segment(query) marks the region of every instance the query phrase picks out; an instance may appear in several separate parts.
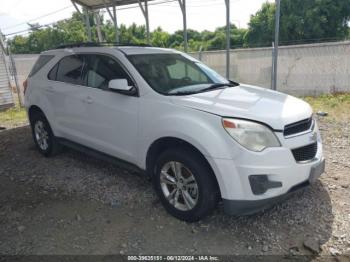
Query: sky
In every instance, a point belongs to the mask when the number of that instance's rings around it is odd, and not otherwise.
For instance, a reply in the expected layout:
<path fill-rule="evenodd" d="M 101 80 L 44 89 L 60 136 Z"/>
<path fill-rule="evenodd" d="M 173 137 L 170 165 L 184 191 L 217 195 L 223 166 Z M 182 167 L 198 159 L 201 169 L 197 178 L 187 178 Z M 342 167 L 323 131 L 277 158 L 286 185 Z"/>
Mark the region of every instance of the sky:
<path fill-rule="evenodd" d="M 62 19 L 69 18 L 75 10 L 70 0 L 0 0 L 0 29 L 4 35 L 28 29 L 26 22 L 30 21 L 31 23 L 48 24 Z M 226 24 L 225 11 L 225 0 L 187 0 L 187 12 L 188 28 L 194 29 L 199 31 L 206 30 L 214 30 L 217 26 L 222 26 Z M 154 4 L 160 1 L 163 2 L 168 0 L 158 0 L 149 3 L 150 28 L 153 30 L 159 26 L 164 30 L 172 33 L 177 30 L 182 29 L 182 17 L 178 2 L 174 1 L 160 4 Z M 246 28 L 250 18 L 250 15 L 259 10 L 264 2 L 274 0 L 230 0 L 231 10 L 231 23 L 234 23 L 237 27 Z M 138 5 L 130 5 L 129 7 L 117 7 L 118 23 L 129 25 L 134 22 L 140 25 L 146 23 Z M 110 17 L 105 12 L 105 19 Z"/>

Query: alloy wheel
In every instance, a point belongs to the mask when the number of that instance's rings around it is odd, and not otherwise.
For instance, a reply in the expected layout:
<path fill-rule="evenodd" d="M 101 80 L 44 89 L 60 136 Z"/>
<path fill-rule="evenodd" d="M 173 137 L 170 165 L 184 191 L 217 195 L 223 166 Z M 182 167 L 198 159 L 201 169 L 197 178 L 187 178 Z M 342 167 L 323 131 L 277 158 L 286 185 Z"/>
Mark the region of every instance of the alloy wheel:
<path fill-rule="evenodd" d="M 48 149 L 49 145 L 49 135 L 45 127 L 45 125 L 42 120 L 38 120 L 35 124 L 34 126 L 34 130 L 35 138 L 40 149 L 44 150 L 44 151 Z"/>
<path fill-rule="evenodd" d="M 162 191 L 167 201 L 173 206 L 177 209 L 183 211 L 187 211 L 191 210 L 197 205 L 198 199 L 199 194 L 197 181 L 192 173 L 186 166 L 179 162 L 171 161 L 164 164 L 161 170 L 160 179 L 160 183 Z"/>

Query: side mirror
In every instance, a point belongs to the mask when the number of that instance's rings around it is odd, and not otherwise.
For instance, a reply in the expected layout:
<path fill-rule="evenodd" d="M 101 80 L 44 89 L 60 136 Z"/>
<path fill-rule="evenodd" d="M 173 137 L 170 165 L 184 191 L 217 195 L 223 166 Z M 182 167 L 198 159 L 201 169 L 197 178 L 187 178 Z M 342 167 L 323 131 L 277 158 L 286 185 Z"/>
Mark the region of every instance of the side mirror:
<path fill-rule="evenodd" d="M 128 83 L 127 79 L 114 79 L 109 81 L 108 88 L 117 92 L 128 95 L 132 95 L 136 94 L 136 88 L 132 86 L 129 86 Z"/>

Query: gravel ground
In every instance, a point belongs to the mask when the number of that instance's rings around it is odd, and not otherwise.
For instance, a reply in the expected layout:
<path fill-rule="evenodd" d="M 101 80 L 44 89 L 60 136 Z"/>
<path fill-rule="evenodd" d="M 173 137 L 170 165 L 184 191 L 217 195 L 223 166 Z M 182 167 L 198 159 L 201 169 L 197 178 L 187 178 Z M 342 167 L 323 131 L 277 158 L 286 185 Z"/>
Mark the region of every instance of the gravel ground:
<path fill-rule="evenodd" d="M 324 141 L 324 148 L 327 161 L 326 173 L 312 186 L 291 196 L 288 200 L 262 213 L 247 217 L 231 217 L 224 214 L 221 204 L 213 215 L 197 223 L 190 224 L 176 220 L 165 212 L 154 193 L 150 182 L 144 177 L 69 149 L 54 158 L 44 158 L 35 149 L 28 126 L 9 128 L 0 132 L 0 254 L 200 254 L 261 255 L 310 255 L 314 258 L 319 259 L 325 256 L 350 255 L 350 149 L 350 123 L 333 122 L 325 118 L 320 120 L 320 126 Z"/>

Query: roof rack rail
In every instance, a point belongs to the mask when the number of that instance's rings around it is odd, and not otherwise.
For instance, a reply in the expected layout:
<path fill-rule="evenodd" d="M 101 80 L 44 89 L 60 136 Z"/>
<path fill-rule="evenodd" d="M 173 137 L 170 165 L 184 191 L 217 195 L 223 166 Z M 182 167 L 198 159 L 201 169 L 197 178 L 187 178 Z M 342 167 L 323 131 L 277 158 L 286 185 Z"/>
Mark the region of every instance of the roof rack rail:
<path fill-rule="evenodd" d="M 144 44 L 131 44 L 133 43 L 127 44 L 120 44 L 113 42 L 98 42 L 100 43 L 94 42 L 78 42 L 76 43 L 64 44 L 57 47 L 55 49 L 73 48 L 76 47 L 98 47 L 111 46 L 120 47 L 118 46 L 123 46 L 148 47 L 152 47 L 152 45 Z"/>

